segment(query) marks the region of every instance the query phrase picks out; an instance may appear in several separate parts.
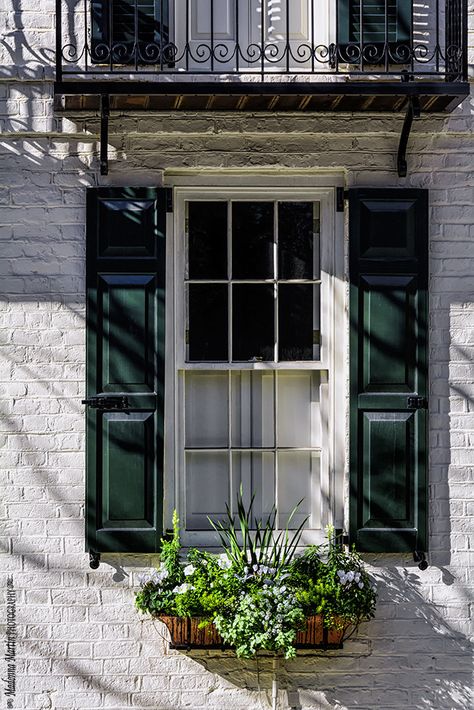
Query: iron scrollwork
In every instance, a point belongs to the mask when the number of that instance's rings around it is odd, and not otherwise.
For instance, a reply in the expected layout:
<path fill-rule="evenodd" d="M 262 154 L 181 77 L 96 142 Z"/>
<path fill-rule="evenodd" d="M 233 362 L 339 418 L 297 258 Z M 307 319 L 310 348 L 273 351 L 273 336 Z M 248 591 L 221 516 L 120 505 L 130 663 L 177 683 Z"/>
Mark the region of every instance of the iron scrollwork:
<path fill-rule="evenodd" d="M 171 32 L 168 18 L 165 23 L 145 17 L 156 25 L 151 31 L 142 18 L 138 20 L 139 13 L 138 0 L 130 6 L 135 9 L 135 21 L 125 39 L 115 40 L 113 28 L 113 2 L 104 6 L 108 8 L 102 20 L 104 27 L 101 34 L 92 29 L 91 0 L 84 0 L 84 8 L 81 16 L 86 28 L 80 41 L 78 32 L 70 29 L 75 20 L 66 11 L 58 17 L 57 48 L 63 72 L 78 75 L 102 75 L 108 72 L 120 74 L 180 74 L 184 73 L 209 74 L 245 74 L 256 70 L 263 78 L 273 73 L 299 74 L 386 75 L 401 77 L 403 71 L 410 71 L 413 76 L 441 77 L 452 82 L 464 77 L 466 50 L 464 43 L 462 5 L 456 0 L 446 1 L 456 7 L 457 21 L 448 26 L 449 17 L 434 11 L 430 21 L 430 29 L 419 42 L 416 38 L 416 32 L 412 31 L 408 41 L 393 41 L 385 28 L 385 42 L 366 42 L 365 30 L 361 30 L 359 41 L 342 41 L 340 37 L 329 38 L 327 43 L 318 42 L 314 30 L 317 25 L 317 0 L 309 2 L 312 27 L 311 38 L 298 42 L 292 38 L 288 17 L 290 0 L 282 0 L 281 15 L 287 14 L 286 24 L 275 40 L 261 30 L 260 38 L 243 41 L 236 18 L 234 25 L 234 39 L 224 42 L 214 29 L 213 17 L 209 23 L 211 31 L 206 41 L 190 41 L 188 30 L 176 28 Z M 164 0 L 157 0 L 157 6 L 163 6 Z M 184 0 L 187 10 L 189 14 L 189 0 Z M 233 7 L 237 13 L 239 2 Z M 440 37 L 445 37 L 442 45 Z"/>

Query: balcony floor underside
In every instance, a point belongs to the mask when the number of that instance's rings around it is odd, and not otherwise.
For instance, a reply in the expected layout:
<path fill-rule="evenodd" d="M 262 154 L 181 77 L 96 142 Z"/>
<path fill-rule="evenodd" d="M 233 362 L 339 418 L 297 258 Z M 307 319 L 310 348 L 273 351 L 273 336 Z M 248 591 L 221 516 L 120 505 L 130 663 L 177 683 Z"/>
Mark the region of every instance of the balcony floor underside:
<path fill-rule="evenodd" d="M 418 97 L 421 111 L 425 113 L 450 112 L 469 95 L 469 84 L 465 82 L 450 82 L 418 81 L 414 82 L 358 81 L 335 83 L 236 83 L 228 82 L 152 83 L 136 81 L 72 81 L 55 82 L 56 109 L 71 111 L 94 111 L 100 109 L 100 95 L 110 97 L 110 110 L 187 111 L 279 111 L 396 112 L 405 110 L 409 97 Z"/>

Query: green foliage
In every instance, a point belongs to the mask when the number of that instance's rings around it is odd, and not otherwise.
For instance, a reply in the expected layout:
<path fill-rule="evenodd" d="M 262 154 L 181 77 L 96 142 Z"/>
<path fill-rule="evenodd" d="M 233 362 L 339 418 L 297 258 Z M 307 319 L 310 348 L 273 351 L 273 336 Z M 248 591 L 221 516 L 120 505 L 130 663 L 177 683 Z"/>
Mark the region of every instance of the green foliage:
<path fill-rule="evenodd" d="M 281 578 L 268 576 L 258 569 L 254 576 L 242 581 L 242 588 L 231 614 L 219 613 L 213 618 L 217 629 L 227 643 L 236 649 L 237 656 L 247 658 L 253 657 L 258 650 L 266 650 L 284 654 L 286 658 L 293 658 L 296 652 L 294 646 L 297 630 L 304 626 L 304 611 L 298 603 L 294 593 Z"/>
<path fill-rule="evenodd" d="M 239 532 L 228 510 L 228 526 L 216 524 L 224 549 L 223 554 L 215 555 L 195 549 L 189 550 L 186 559 L 182 560 L 177 515 L 173 516 L 173 537 L 163 542 L 160 567 L 144 577 L 136 597 L 136 607 L 156 617 L 163 615 L 202 618 L 203 624 L 213 622 L 225 643 L 234 647 L 239 657 L 251 658 L 259 650 L 269 650 L 291 659 L 295 654 L 295 638 L 306 617 L 315 614 L 322 614 L 325 626 L 343 628 L 358 625 L 362 620 L 372 618 L 375 609 L 376 591 L 356 551 L 346 552 L 336 541 L 332 530 L 328 530 L 328 544 L 319 547 L 311 546 L 300 556 L 294 556 L 301 533 L 301 527 L 290 537 L 288 529 L 275 535 L 275 510 L 264 523 L 258 521 L 255 532 L 250 529 L 252 501 L 247 511 L 240 496 L 238 502 Z"/>
<path fill-rule="evenodd" d="M 373 618 L 376 601 L 376 593 L 375 586 L 364 568 L 361 556 L 354 550 L 346 552 L 336 539 L 332 528 L 328 528 L 328 543 L 323 546 L 309 546 L 302 556 L 294 560 L 290 570 L 291 581 L 297 590 L 296 597 L 307 615 L 319 613 L 324 615 L 325 626 L 357 626 L 361 621 Z"/>
<path fill-rule="evenodd" d="M 161 565 L 167 570 L 170 577 L 177 583 L 181 583 L 184 579 L 180 560 L 181 546 L 179 528 L 179 519 L 176 510 L 173 513 L 172 523 L 173 525 L 173 532 L 171 540 L 161 539 Z"/>
<path fill-rule="evenodd" d="M 198 616 L 211 622 L 218 612 L 229 613 L 234 607 L 239 590 L 239 583 L 233 571 L 228 565 L 227 559 L 191 548 L 188 555 L 188 564 L 184 569 L 188 586 L 184 593 L 178 595 L 176 599 L 177 616 Z"/>
<path fill-rule="evenodd" d="M 138 609 L 144 612 L 148 612 L 155 616 L 164 615 L 177 615 L 175 588 L 184 582 L 184 574 L 180 559 L 181 548 L 179 530 L 179 520 L 175 510 L 173 516 L 173 532 L 171 540 L 162 539 L 161 563 L 159 568 L 146 575 L 142 575 L 140 581 L 141 589 L 136 595 L 135 604 Z"/>

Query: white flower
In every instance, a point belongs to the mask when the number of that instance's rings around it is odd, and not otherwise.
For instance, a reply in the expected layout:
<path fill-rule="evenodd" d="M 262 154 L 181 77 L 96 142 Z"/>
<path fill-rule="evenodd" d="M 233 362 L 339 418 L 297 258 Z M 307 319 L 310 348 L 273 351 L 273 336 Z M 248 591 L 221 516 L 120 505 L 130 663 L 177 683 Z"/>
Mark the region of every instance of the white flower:
<path fill-rule="evenodd" d="M 337 576 L 338 574 L 340 584 L 343 586 L 348 582 L 348 573 L 347 573 L 342 570 L 338 570 L 337 572 Z"/>
<path fill-rule="evenodd" d="M 361 583 L 360 581 L 358 585 L 360 589 L 363 589 L 364 586 L 362 582 Z"/>
<path fill-rule="evenodd" d="M 360 574 L 358 571 L 356 574 L 355 572 L 354 581 L 357 583 L 361 582 L 360 581 Z"/>
<path fill-rule="evenodd" d="M 182 594 L 193 588 L 192 585 L 191 585 L 187 583 L 183 583 L 172 590 L 174 594 Z"/>
<path fill-rule="evenodd" d="M 222 569 L 228 569 L 232 566 L 232 562 L 229 559 L 225 553 L 221 554 L 217 557 L 217 562 L 218 566 Z"/>
<path fill-rule="evenodd" d="M 138 576 L 138 581 L 141 586 L 144 586 L 149 580 L 150 582 L 150 577 L 148 574 L 144 573 L 140 573 Z"/>
<path fill-rule="evenodd" d="M 195 571 L 195 567 L 191 564 L 190 564 L 186 566 L 183 571 L 185 576 L 189 576 L 193 574 Z"/>
<path fill-rule="evenodd" d="M 165 569 L 152 569 L 147 572 L 143 573 L 138 576 L 139 585 L 144 586 L 148 583 L 152 583 L 158 586 L 168 577 L 168 571 Z"/>
<path fill-rule="evenodd" d="M 347 578 L 350 582 L 354 581 L 355 574 L 352 570 L 347 573 Z"/>
<path fill-rule="evenodd" d="M 152 577 L 152 580 L 155 584 L 160 585 L 169 575 L 168 571 L 164 568 L 159 570 L 155 571 Z"/>

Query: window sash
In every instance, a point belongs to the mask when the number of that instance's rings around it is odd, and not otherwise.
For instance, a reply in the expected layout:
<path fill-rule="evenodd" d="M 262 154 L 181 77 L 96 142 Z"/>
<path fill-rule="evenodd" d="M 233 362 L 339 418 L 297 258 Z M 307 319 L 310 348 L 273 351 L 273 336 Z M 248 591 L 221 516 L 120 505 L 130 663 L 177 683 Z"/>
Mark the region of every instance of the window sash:
<path fill-rule="evenodd" d="M 246 176 L 244 188 L 242 176 L 227 176 L 227 188 L 222 188 L 222 178 L 217 179 L 211 174 L 197 177 L 174 176 L 173 181 L 175 185 L 174 216 L 168 218 L 175 236 L 169 243 L 168 264 L 174 298 L 167 301 L 168 345 L 172 340 L 172 348 L 168 347 L 167 358 L 168 373 L 166 457 L 166 494 L 167 526 L 170 524 L 172 511 L 175 506 L 183 517 L 185 509 L 184 448 L 181 434 L 184 425 L 183 418 L 184 378 L 186 373 L 195 370 L 221 371 L 238 370 L 312 370 L 335 371 L 335 362 L 341 372 L 344 365 L 344 319 L 345 287 L 343 283 L 343 215 L 335 214 L 335 188 L 326 186 L 323 179 L 314 176 L 303 178 L 301 183 L 309 187 L 296 188 L 285 185 L 285 178 L 276 181 L 269 177 Z M 268 199 L 269 194 L 275 199 L 286 201 L 318 201 L 321 207 L 321 332 L 321 360 L 277 363 L 185 363 L 185 302 L 183 284 L 185 264 L 185 201 L 239 199 L 253 201 Z M 344 384 L 342 378 L 329 378 L 326 387 L 327 413 L 323 437 L 326 444 L 321 451 L 320 498 L 317 511 L 320 518 L 320 529 L 305 529 L 301 544 L 320 543 L 324 538 L 324 526 L 329 523 L 342 526 L 343 515 L 344 427 Z M 183 545 L 199 545 L 210 548 L 218 546 L 218 539 L 213 532 L 183 531 Z M 338 345 L 335 349 L 334 332 L 338 333 Z M 335 418 L 336 406 L 339 414 Z"/>
<path fill-rule="evenodd" d="M 191 246 L 190 248 L 192 221 L 190 216 L 191 204 L 200 201 L 190 201 L 186 203 L 185 233 L 185 277 L 184 281 L 186 314 L 185 335 L 185 364 L 220 363 L 236 366 L 250 362 L 252 358 L 237 357 L 238 344 L 234 336 L 238 307 L 244 294 L 249 294 L 254 286 L 256 309 L 260 304 L 258 299 L 273 292 L 273 302 L 271 308 L 271 317 L 273 321 L 273 333 L 272 340 L 273 356 L 258 358 L 270 365 L 277 363 L 310 362 L 319 360 L 320 354 L 319 340 L 321 327 L 320 318 L 321 299 L 320 248 L 320 204 L 313 200 L 276 200 L 275 199 L 241 200 L 234 199 L 221 200 L 227 207 L 227 234 L 226 243 L 227 261 L 226 266 L 227 278 L 190 278 Z M 266 275 L 261 273 L 255 279 L 249 275 L 233 274 L 240 268 L 233 256 L 238 248 L 239 234 L 234 216 L 239 204 L 254 205 L 267 204 L 273 207 L 272 258 L 272 267 Z M 206 286 L 216 288 L 207 290 L 221 291 L 220 304 L 226 294 L 227 301 L 225 309 L 227 336 L 227 357 L 204 358 L 192 357 L 191 341 L 193 336 L 191 301 L 191 294 L 194 301 L 197 297 L 197 291 L 206 291 Z M 312 278 L 280 278 L 280 271 L 284 272 L 284 267 L 280 268 L 283 258 L 284 239 L 280 240 L 280 216 L 283 212 L 283 205 L 308 204 L 312 205 Z M 283 329 L 285 324 L 284 313 L 279 310 L 283 307 L 291 286 L 312 286 L 311 299 L 312 303 L 310 317 L 312 322 L 311 335 L 311 357 L 306 357 L 302 360 L 285 358 L 283 353 L 285 340 Z M 211 204 L 215 208 L 219 201 L 212 200 Z M 301 348 L 308 349 L 307 343 Z M 293 298 L 297 295 L 293 289 Z"/>

